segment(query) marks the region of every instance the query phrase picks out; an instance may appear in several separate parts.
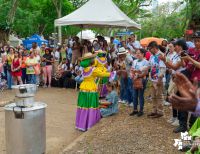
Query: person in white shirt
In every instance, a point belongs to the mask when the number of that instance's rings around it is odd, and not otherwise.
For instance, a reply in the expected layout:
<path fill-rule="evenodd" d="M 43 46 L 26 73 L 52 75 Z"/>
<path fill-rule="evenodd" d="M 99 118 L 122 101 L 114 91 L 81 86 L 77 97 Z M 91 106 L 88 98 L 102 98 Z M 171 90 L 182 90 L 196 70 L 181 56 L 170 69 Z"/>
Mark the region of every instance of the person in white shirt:
<path fill-rule="evenodd" d="M 53 53 L 54 60 L 53 73 L 53 75 L 55 71 L 56 73 L 56 70 L 62 59 L 61 56 L 61 47 L 58 47 L 54 54 Z"/>
<path fill-rule="evenodd" d="M 138 79 L 141 80 L 143 86 L 140 89 L 136 88 L 133 85 L 133 101 L 134 107 L 133 112 L 129 115 L 131 116 L 135 115 L 136 113 L 138 117 L 139 117 L 143 115 L 144 101 L 144 91 L 146 87 L 146 75 L 148 74 L 149 62 L 144 58 L 145 56 L 146 51 L 143 49 L 139 49 L 136 51 L 136 55 L 137 59 L 133 61 L 133 63 L 131 71 L 131 77 L 133 80 L 133 82 Z M 138 100 L 139 98 L 140 109 L 138 112 Z"/>
<path fill-rule="evenodd" d="M 135 51 L 139 49 L 140 48 L 141 48 L 140 42 L 135 39 L 135 35 L 133 34 L 132 33 L 130 39 L 129 37 L 129 42 L 127 46 L 128 47 L 129 47 L 132 52 L 137 52 Z"/>
<path fill-rule="evenodd" d="M 32 48 L 30 50 L 31 52 L 39 52 L 40 55 L 40 48 L 36 42 L 33 42 L 32 44 Z M 33 51 L 33 50 L 34 50 L 35 51 Z"/>
<path fill-rule="evenodd" d="M 168 44 L 167 49 L 167 51 L 165 55 L 166 57 L 166 61 L 171 62 L 172 62 L 175 55 L 176 55 L 175 48 L 173 43 L 169 43 L 171 44 Z M 169 86 L 170 81 L 172 72 L 172 69 L 168 67 L 167 66 L 166 72 L 166 77 L 165 75 L 166 78 L 165 89 L 167 92 L 167 90 Z M 168 106 L 169 105 L 171 104 L 167 101 L 169 100 L 166 100 L 164 103 L 164 105 Z"/>
<path fill-rule="evenodd" d="M 61 48 L 59 47 L 55 52 L 54 54 L 55 62 L 60 62 L 61 60 L 61 52 L 60 54 Z"/>
<path fill-rule="evenodd" d="M 153 109 L 152 113 L 148 114 L 148 117 L 154 118 L 158 118 L 163 116 L 163 108 L 162 104 L 163 100 L 163 85 L 165 82 L 165 78 L 166 66 L 162 60 L 160 58 L 161 54 L 162 56 L 163 54 L 159 49 L 158 45 L 155 41 L 151 41 L 148 46 L 149 50 L 152 54 L 149 61 L 150 63 L 150 70 L 151 68 L 150 75 L 150 80 L 152 84 L 151 89 L 151 94 L 153 102 Z"/>

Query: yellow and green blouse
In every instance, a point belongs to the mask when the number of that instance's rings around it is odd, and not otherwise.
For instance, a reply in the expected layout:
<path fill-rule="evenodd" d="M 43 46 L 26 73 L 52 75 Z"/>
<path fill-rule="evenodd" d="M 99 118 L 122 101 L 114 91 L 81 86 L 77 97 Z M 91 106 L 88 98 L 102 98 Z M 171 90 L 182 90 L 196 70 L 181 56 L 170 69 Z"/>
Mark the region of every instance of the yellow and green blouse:
<path fill-rule="evenodd" d="M 82 84 L 81 82 L 80 89 L 81 91 L 92 92 L 97 92 L 98 88 L 96 82 L 95 84 L 95 79 L 98 77 L 108 77 L 112 74 L 108 72 L 107 73 L 107 68 L 105 72 L 103 69 L 99 67 L 94 67 L 90 66 L 92 67 L 86 67 L 83 72 L 83 79 L 84 77 Z"/>

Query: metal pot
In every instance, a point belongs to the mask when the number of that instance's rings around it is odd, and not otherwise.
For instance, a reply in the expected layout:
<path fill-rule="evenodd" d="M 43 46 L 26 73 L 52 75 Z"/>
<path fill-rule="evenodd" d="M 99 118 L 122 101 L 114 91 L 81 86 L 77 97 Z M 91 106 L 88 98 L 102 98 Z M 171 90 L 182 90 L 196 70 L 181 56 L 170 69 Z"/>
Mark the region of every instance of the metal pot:
<path fill-rule="evenodd" d="M 21 107 L 32 107 L 34 104 L 34 97 L 26 97 L 24 98 L 20 97 L 16 97 L 15 101 L 14 101 L 16 104 L 16 106 Z"/>
<path fill-rule="evenodd" d="M 6 153 L 9 154 L 44 154 L 46 149 L 46 126 L 45 113 L 45 109 L 47 106 L 46 104 L 38 102 L 37 102 L 31 107 L 17 107 L 15 103 L 9 104 L 4 107 L 5 111 L 5 120 L 6 142 Z"/>
<path fill-rule="evenodd" d="M 19 97 L 33 97 L 35 94 L 37 90 L 37 85 L 35 84 L 24 84 L 20 85 L 15 85 L 11 87 L 14 89 L 15 89 L 16 96 Z"/>

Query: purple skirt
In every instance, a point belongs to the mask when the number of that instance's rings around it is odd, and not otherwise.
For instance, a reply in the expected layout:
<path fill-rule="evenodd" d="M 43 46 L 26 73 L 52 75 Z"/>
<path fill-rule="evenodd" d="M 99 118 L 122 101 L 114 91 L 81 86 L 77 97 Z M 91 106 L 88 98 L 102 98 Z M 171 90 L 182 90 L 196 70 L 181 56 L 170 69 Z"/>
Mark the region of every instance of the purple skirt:
<path fill-rule="evenodd" d="M 98 92 L 82 92 L 80 91 L 79 93 L 78 100 L 76 116 L 76 128 L 82 131 L 86 131 L 98 122 L 101 118 L 99 106 L 99 97 Z"/>
<path fill-rule="evenodd" d="M 87 108 L 77 108 L 76 117 L 76 128 L 82 131 L 86 131 L 98 122 L 99 122 L 99 121 L 101 118 L 100 111 L 99 109 Z"/>

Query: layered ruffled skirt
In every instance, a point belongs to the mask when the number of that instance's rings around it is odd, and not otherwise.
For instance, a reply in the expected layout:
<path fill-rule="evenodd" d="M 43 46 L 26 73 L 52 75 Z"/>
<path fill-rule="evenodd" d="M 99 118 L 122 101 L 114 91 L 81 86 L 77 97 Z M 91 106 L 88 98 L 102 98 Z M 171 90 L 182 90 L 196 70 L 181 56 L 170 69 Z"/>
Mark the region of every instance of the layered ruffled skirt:
<path fill-rule="evenodd" d="M 94 92 L 80 91 L 78 97 L 78 102 L 76 116 L 76 128 L 82 131 L 86 131 L 98 122 L 101 118 L 99 106 L 99 96 L 98 92 Z"/>

